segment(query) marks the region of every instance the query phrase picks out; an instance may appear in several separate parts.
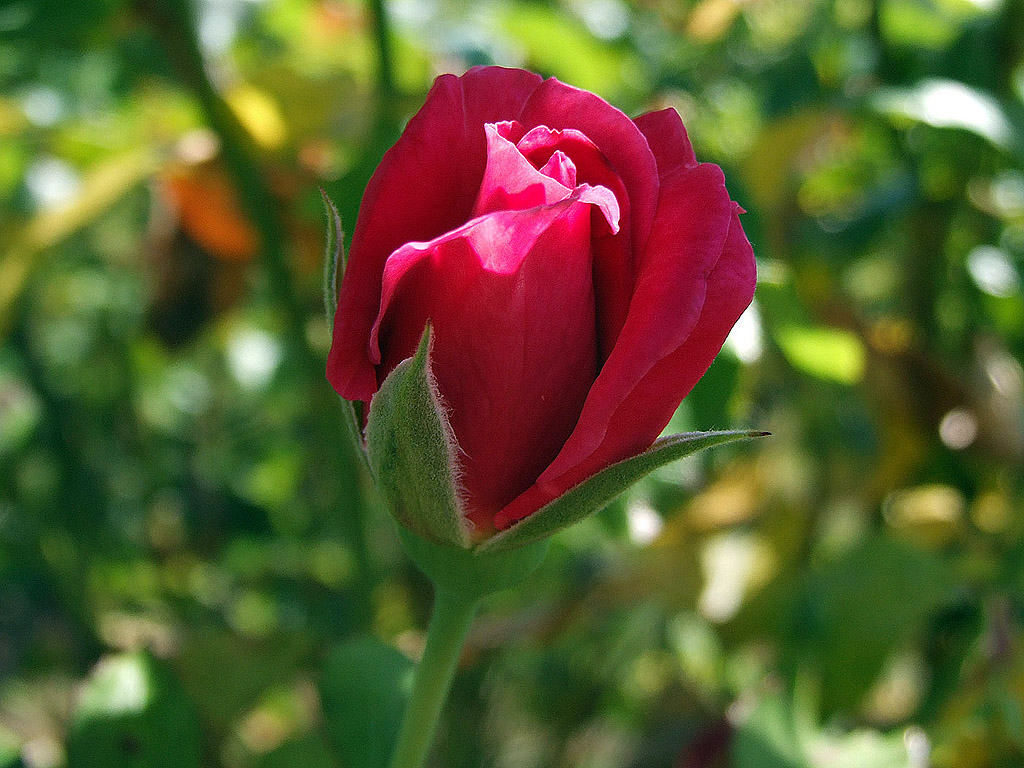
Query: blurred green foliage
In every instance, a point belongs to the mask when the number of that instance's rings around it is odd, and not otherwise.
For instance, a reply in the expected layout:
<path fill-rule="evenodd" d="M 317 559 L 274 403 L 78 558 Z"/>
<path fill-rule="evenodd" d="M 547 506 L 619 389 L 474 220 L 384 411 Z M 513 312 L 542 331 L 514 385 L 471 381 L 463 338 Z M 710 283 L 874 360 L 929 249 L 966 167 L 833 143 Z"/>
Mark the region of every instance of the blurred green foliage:
<path fill-rule="evenodd" d="M 382 28 L 377 1 L 337 0 L 2 0 L 0 21 L 0 766 L 183 766 L 334 768 L 382 764 L 410 661 L 421 650 L 430 589 L 401 553 L 391 524 L 343 438 L 343 413 L 321 375 L 330 336 L 318 295 L 324 226 L 322 185 L 351 229 L 364 183 L 438 72 L 491 62 L 528 67 L 598 92 L 631 114 L 671 104 L 683 115 L 700 158 L 723 165 L 759 258 L 759 294 L 718 361 L 677 414 L 673 429 L 767 428 L 775 435 L 750 447 L 728 447 L 662 470 L 604 512 L 557 537 L 545 566 L 520 591 L 495 598 L 470 636 L 435 755 L 437 767 L 986 768 L 1024 765 L 1024 300 L 1024 1 L 1009 0 L 390 0 Z"/>

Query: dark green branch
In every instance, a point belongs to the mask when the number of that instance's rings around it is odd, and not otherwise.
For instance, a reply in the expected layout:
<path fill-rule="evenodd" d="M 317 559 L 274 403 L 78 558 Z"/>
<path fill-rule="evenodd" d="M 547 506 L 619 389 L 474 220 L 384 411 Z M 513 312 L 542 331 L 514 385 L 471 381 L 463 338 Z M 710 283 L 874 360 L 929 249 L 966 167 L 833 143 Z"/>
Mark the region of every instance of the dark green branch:
<path fill-rule="evenodd" d="M 369 6 L 378 61 L 378 87 L 382 100 L 386 102 L 392 102 L 397 93 L 394 75 L 393 51 L 390 34 L 390 25 L 384 0 L 369 0 Z"/>
<path fill-rule="evenodd" d="M 163 45 L 178 77 L 199 103 L 210 127 L 220 139 L 222 155 L 246 215 L 259 234 L 262 265 L 269 281 L 273 298 L 285 314 L 287 322 L 286 348 L 299 358 L 297 367 L 309 387 L 308 421 L 300 426 L 312 436 L 316 444 L 310 455 L 327 457 L 331 465 L 321 470 L 338 489 L 337 501 L 347 508 L 331 510 L 343 531 L 357 563 L 356 581 L 351 591 L 356 601 L 353 612 L 357 624 L 368 622 L 371 616 L 369 599 L 372 577 L 364 535 L 362 495 L 357 465 L 340 438 L 340 425 L 324 416 L 339 412 L 337 400 L 324 381 L 323 362 L 309 344 L 305 331 L 307 314 L 296 288 L 285 248 L 286 232 L 279 213 L 279 208 L 255 160 L 256 155 L 252 140 L 210 80 L 199 45 L 193 10 L 189 0 L 135 0 L 136 6 Z"/>
<path fill-rule="evenodd" d="M 286 236 L 277 205 L 254 159 L 255 154 L 252 140 L 210 80 L 198 43 L 197 29 L 189 0 L 135 0 L 144 17 L 158 35 L 178 76 L 197 100 L 210 127 L 220 139 L 222 156 L 235 185 L 244 211 L 259 235 L 261 259 L 275 300 L 286 314 L 290 348 L 302 357 L 304 364 L 314 369 L 321 365 L 309 345 L 305 331 L 306 313 L 295 287 L 284 246 Z"/>

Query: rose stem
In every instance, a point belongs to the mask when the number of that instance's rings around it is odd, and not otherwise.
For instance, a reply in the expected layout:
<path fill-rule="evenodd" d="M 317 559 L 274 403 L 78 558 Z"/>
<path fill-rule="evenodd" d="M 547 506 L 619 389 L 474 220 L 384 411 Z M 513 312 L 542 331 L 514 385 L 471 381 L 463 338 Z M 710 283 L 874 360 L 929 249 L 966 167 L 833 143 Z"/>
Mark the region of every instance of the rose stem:
<path fill-rule="evenodd" d="M 442 709 L 448 693 L 464 640 L 480 603 L 477 598 L 468 598 L 437 590 L 424 652 L 416 670 L 411 694 L 390 768 L 420 768 L 427 757 Z"/>

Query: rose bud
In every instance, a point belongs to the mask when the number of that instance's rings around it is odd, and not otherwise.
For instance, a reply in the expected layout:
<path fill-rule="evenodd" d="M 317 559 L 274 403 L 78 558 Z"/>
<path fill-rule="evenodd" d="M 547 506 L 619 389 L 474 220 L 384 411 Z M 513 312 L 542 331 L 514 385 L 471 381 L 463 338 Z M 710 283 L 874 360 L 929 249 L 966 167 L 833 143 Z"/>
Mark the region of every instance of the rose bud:
<path fill-rule="evenodd" d="M 754 293 L 755 261 L 719 166 L 697 162 L 680 118 L 671 108 L 632 119 L 591 93 L 521 70 L 488 67 L 440 77 L 394 147 L 387 152 L 365 191 L 339 293 L 326 375 L 342 398 L 370 405 L 363 420 L 370 467 L 398 521 L 421 540 L 474 552 L 499 552 L 539 540 L 597 508 L 657 466 L 698 449 L 755 433 L 701 433 L 657 439 L 685 395 L 707 369 Z"/>

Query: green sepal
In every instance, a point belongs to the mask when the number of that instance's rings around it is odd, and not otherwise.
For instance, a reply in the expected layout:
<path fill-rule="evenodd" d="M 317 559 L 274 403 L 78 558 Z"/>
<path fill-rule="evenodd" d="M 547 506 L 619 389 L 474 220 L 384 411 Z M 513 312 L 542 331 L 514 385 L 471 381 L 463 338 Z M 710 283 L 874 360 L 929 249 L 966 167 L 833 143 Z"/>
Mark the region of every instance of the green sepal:
<path fill-rule="evenodd" d="M 332 326 L 337 307 L 338 295 L 338 278 L 343 275 L 345 267 L 344 234 L 340 214 L 335 204 L 321 187 L 321 195 L 328 220 L 325 243 L 323 286 L 325 312 L 328 324 Z"/>
<path fill-rule="evenodd" d="M 432 581 L 436 589 L 466 601 L 478 600 L 488 595 L 517 585 L 524 580 L 541 564 L 548 550 L 549 540 L 545 539 L 508 551 L 483 551 L 441 545 L 425 539 L 399 526 L 399 536 L 407 553 L 420 570 Z"/>
<path fill-rule="evenodd" d="M 325 311 L 328 327 L 333 329 L 338 299 L 338 281 L 343 276 L 346 264 L 344 248 L 344 235 L 340 215 L 336 206 L 325 191 L 320 189 L 328 222 L 325 245 L 323 287 Z M 365 466 L 369 467 L 361 432 L 361 419 L 356 403 L 342 399 L 344 431 Z"/>
<path fill-rule="evenodd" d="M 429 364 L 431 330 L 428 324 L 415 355 L 401 362 L 386 378 L 372 400 L 366 427 L 366 442 L 371 471 L 393 515 L 400 525 L 437 544 L 461 548 L 470 547 L 470 525 L 464 516 L 458 494 L 458 469 L 455 439 L 443 408 Z"/>
<path fill-rule="evenodd" d="M 597 511 L 609 503 L 622 492 L 659 467 L 709 447 L 731 442 L 763 436 L 769 433 L 758 431 L 720 431 L 677 434 L 660 438 L 645 452 L 607 467 L 516 524 L 482 542 L 475 550 L 480 553 L 498 553 L 524 546 L 543 539 Z"/>

